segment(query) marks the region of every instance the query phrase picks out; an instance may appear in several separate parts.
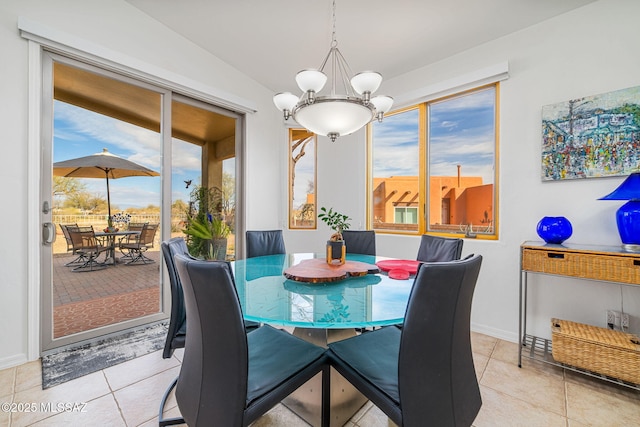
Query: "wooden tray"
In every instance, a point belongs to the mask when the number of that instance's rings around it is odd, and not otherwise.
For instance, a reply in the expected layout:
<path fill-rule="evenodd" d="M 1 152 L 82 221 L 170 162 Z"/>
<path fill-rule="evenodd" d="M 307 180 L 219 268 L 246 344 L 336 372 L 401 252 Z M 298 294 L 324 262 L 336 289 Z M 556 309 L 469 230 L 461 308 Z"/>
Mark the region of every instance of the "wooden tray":
<path fill-rule="evenodd" d="M 284 270 L 283 275 L 289 279 L 300 282 L 311 283 L 322 283 L 339 281 L 352 277 L 357 277 L 366 275 L 379 273 L 379 269 L 376 265 L 355 261 L 347 261 L 342 265 L 328 265 L 325 259 L 314 258 L 313 259 L 304 260 L 299 263 Z"/>

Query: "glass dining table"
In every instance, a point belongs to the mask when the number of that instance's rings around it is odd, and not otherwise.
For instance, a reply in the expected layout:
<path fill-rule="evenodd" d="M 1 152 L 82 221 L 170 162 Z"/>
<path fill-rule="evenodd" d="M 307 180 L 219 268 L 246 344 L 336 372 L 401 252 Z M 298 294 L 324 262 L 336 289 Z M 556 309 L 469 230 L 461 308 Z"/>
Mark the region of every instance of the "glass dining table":
<path fill-rule="evenodd" d="M 302 282 L 289 279 L 283 274 L 286 269 L 307 260 L 317 258 L 324 259 L 326 254 L 292 253 L 251 258 L 232 262 L 238 295 L 245 319 L 293 329 L 293 334 L 314 344 L 326 347 L 328 343 L 355 336 L 358 329 L 402 324 L 414 277 L 402 280 L 391 279 L 385 272 L 373 273 L 331 282 L 317 283 Z M 343 426 L 367 400 L 342 377 L 332 369 L 331 386 L 331 426 Z M 306 384 L 284 401 L 284 404 L 312 425 L 320 425 L 320 403 L 321 379 L 319 375 Z M 347 260 L 371 264 L 390 258 L 355 254 L 347 254 Z"/>

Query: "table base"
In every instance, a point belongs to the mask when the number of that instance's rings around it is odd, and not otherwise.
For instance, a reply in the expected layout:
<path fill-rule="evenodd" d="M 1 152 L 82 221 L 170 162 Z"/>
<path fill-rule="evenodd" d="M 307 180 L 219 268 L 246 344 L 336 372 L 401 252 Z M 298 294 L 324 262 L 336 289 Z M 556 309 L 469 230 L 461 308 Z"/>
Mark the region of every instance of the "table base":
<path fill-rule="evenodd" d="M 367 398 L 363 395 L 336 371 L 331 367 L 331 381 L 330 402 L 331 414 L 330 427 L 336 427 L 345 425 L 367 401 Z M 283 404 L 314 427 L 321 426 L 321 406 L 322 384 L 321 374 L 318 374 L 284 400 Z M 326 329 L 294 328 L 293 335 L 312 343 L 326 348 L 328 343 L 342 340 L 356 335 L 355 329 Z"/>

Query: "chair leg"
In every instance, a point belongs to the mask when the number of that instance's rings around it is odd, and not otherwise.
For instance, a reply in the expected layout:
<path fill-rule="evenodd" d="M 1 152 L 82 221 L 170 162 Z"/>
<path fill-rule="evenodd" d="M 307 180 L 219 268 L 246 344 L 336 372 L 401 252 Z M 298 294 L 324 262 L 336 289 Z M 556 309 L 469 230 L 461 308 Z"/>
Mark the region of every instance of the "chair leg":
<path fill-rule="evenodd" d="M 90 253 L 87 259 L 83 264 L 76 267 L 70 271 L 77 272 L 83 272 L 99 270 L 106 268 L 106 264 L 104 263 L 97 262 L 98 253 Z"/>
<path fill-rule="evenodd" d="M 152 263 L 156 262 L 154 260 L 150 258 L 145 256 L 144 253 L 146 249 L 140 249 L 136 250 L 131 250 L 131 257 L 132 259 L 126 263 L 127 265 L 134 264 L 140 261 L 144 264 Z"/>
<path fill-rule="evenodd" d="M 75 253 L 78 255 L 77 258 L 71 261 L 66 263 L 65 266 L 73 266 L 80 265 L 84 263 L 85 263 L 87 258 L 85 254 L 81 252 Z"/>
<path fill-rule="evenodd" d="M 125 261 L 123 260 L 128 259 L 130 260 L 134 258 L 133 255 L 132 250 L 130 249 L 126 249 L 127 251 L 127 253 L 124 252 L 123 248 L 119 248 L 119 250 L 122 254 L 120 261 Z"/>
<path fill-rule="evenodd" d="M 180 424 L 184 424 L 185 422 L 184 418 L 180 417 L 169 418 L 165 419 L 163 417 L 164 408 L 167 400 L 171 392 L 177 385 L 178 377 L 176 377 L 169 386 L 166 390 L 162 398 L 160 405 L 158 417 L 159 423 L 159 427 L 163 427 L 167 426 Z"/>
<path fill-rule="evenodd" d="M 322 427 L 330 427 L 331 415 L 330 407 L 331 405 L 331 366 L 327 363 L 322 371 L 322 387 L 321 410 L 321 423 Z"/>

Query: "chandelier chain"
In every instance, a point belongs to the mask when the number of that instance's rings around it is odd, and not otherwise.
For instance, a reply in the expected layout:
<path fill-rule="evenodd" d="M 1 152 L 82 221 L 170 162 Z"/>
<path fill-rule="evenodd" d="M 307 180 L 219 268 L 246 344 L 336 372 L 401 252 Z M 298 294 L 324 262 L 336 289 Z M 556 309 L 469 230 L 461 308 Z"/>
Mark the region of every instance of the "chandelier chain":
<path fill-rule="evenodd" d="M 332 21 L 333 25 L 332 32 L 332 38 L 331 47 L 336 47 L 338 43 L 337 44 L 336 29 L 336 2 L 337 1 L 333 0 L 332 13 Z"/>

